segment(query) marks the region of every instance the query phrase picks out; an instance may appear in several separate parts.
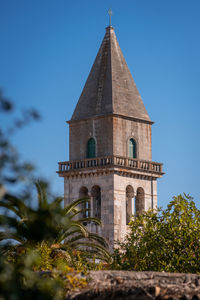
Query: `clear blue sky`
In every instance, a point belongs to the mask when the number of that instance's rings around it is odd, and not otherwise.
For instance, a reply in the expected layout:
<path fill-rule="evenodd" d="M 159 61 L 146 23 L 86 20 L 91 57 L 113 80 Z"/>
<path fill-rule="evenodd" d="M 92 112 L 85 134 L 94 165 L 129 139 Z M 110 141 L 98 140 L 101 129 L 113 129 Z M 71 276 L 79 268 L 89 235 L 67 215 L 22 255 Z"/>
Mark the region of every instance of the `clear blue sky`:
<path fill-rule="evenodd" d="M 53 190 L 59 194 L 63 194 L 63 179 L 58 177 L 56 173 L 58 161 L 68 160 L 68 125 L 64 122 L 70 119 L 104 35 L 108 20 L 107 10 L 111 7 L 113 11 L 112 21 L 119 43 L 151 119 L 156 122 L 153 126 L 153 160 L 164 163 L 165 176 L 158 183 L 158 205 L 166 206 L 172 196 L 183 192 L 189 193 L 194 197 L 197 205 L 200 199 L 199 179 L 200 159 L 200 136 L 199 132 L 200 96 L 200 0 L 194 0 L 84 0 L 74 1 L 66 0 L 0 0 L 0 86 L 4 88 L 5 95 L 14 101 L 18 109 L 23 108 L 34 107 L 38 109 L 42 116 L 42 122 L 32 124 L 17 133 L 14 140 L 23 157 L 33 162 L 38 167 L 38 173 L 44 175 L 52 182 Z"/>

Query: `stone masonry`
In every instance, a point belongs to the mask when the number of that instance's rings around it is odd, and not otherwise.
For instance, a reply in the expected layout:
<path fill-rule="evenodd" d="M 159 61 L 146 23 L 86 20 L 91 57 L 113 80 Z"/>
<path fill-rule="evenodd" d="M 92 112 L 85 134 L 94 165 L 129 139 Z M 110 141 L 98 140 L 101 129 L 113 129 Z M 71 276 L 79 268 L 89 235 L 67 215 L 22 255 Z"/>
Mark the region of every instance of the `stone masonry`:
<path fill-rule="evenodd" d="M 123 271 L 116 270 L 118 271 L 91 271 L 87 277 L 89 284 L 83 289 L 68 292 L 65 299 L 72 300 L 99 300 L 97 299 L 105 300 L 109 299 L 126 300 L 200 300 L 200 274 L 194 274 L 173 273 L 157 272 L 145 272 Z"/>
<path fill-rule="evenodd" d="M 70 136 L 69 146 L 70 152 L 69 162 L 59 162 L 59 176 L 64 177 L 64 188 L 65 206 L 83 195 L 91 197 L 91 216 L 97 215 L 101 216 L 102 227 L 98 228 L 93 224 L 88 225 L 91 230 L 99 233 L 106 238 L 112 250 L 114 246 L 114 241 L 123 239 L 127 231 L 127 226 L 131 215 L 138 214 L 150 208 L 157 208 L 157 179 L 163 175 L 161 163 L 152 162 L 152 152 L 151 129 L 153 122 L 151 121 L 119 46 L 113 27 L 106 27 L 106 33 L 81 95 L 69 124 Z M 89 143 L 92 139 L 92 151 Z M 96 212 L 97 208 L 101 211 Z"/>

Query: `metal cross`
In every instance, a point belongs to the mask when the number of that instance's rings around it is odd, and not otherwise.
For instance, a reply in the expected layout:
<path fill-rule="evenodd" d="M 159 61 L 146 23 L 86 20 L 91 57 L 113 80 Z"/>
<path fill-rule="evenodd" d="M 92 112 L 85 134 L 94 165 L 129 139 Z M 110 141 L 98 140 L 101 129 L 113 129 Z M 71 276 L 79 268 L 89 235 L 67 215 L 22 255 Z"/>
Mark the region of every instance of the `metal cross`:
<path fill-rule="evenodd" d="M 113 13 L 111 9 L 108 10 L 109 18 L 109 26 L 111 26 L 111 17 Z"/>

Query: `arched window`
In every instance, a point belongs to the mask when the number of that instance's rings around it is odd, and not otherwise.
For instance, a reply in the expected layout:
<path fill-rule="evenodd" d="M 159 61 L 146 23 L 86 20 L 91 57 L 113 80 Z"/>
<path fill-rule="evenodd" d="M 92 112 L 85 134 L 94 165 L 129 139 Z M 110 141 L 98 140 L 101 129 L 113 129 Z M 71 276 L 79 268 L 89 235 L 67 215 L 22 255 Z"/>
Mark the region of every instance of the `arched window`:
<path fill-rule="evenodd" d="M 137 190 L 136 200 L 135 201 L 136 215 L 138 215 L 142 213 L 144 211 L 145 207 L 145 196 L 144 189 L 140 187 Z"/>
<path fill-rule="evenodd" d="M 137 155 L 136 142 L 132 137 L 130 140 L 129 138 L 128 153 L 130 155 L 127 155 L 131 158 L 137 158 Z"/>
<path fill-rule="evenodd" d="M 101 190 L 99 186 L 93 186 L 91 191 L 91 195 L 93 199 L 93 216 L 100 219 L 101 217 Z"/>
<path fill-rule="evenodd" d="M 82 217 L 87 218 L 91 216 L 90 208 L 91 210 L 90 200 L 88 194 L 88 189 L 85 187 L 81 187 L 79 191 L 79 198 L 88 198 L 88 201 L 87 201 L 83 203 L 82 204 L 80 208 L 84 210 L 82 216 Z"/>
<path fill-rule="evenodd" d="M 96 157 L 96 143 L 94 138 L 90 138 L 88 141 L 87 150 L 87 158 L 92 158 Z"/>
<path fill-rule="evenodd" d="M 133 214 L 133 203 L 134 191 L 132 186 L 130 185 L 129 184 L 126 188 L 126 225 L 128 225 L 131 219 L 131 217 Z"/>

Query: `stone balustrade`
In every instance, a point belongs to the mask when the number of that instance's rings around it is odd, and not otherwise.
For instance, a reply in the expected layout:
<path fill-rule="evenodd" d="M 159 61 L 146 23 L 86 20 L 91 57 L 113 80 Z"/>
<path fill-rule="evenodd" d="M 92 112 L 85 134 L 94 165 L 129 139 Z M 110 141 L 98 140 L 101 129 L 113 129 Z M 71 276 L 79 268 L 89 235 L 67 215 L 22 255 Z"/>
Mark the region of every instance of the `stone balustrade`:
<path fill-rule="evenodd" d="M 68 172 L 71 171 L 90 168 L 111 166 L 116 167 L 125 167 L 131 169 L 147 171 L 158 173 L 162 173 L 162 163 L 159 163 L 155 162 L 136 159 L 134 159 L 118 156 L 106 156 L 104 157 L 99 157 L 80 160 L 74 161 L 59 162 L 59 169 L 58 173 Z"/>

